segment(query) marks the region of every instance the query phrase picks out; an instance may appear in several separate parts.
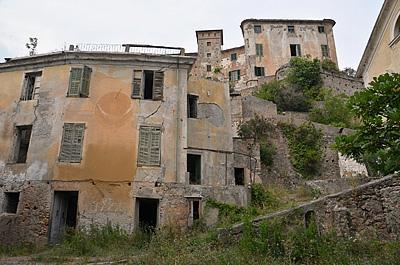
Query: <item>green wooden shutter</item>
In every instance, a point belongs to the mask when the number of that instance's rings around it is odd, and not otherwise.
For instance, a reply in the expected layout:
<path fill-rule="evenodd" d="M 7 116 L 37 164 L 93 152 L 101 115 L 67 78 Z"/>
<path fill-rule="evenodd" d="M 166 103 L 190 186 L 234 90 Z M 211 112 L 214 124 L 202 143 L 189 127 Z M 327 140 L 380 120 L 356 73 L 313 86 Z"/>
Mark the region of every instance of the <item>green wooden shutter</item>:
<path fill-rule="evenodd" d="M 265 74 L 264 67 L 259 68 L 261 69 L 261 76 L 265 76 Z"/>
<path fill-rule="evenodd" d="M 240 70 L 237 70 L 237 80 L 240 80 Z"/>
<path fill-rule="evenodd" d="M 300 44 L 298 44 L 296 45 L 297 49 L 297 56 L 301 57 L 302 56 L 301 53 L 301 49 Z"/>
<path fill-rule="evenodd" d="M 232 72 L 230 70 L 229 75 L 229 81 L 232 81 Z"/>
<path fill-rule="evenodd" d="M 263 48 L 262 44 L 256 44 L 256 56 L 263 56 Z"/>
<path fill-rule="evenodd" d="M 86 66 L 84 66 L 83 71 L 82 77 L 81 88 L 80 95 L 86 97 L 90 96 L 89 95 L 90 77 L 91 78 L 92 69 Z"/>
<path fill-rule="evenodd" d="M 134 98 L 141 98 L 141 87 L 142 83 L 143 71 L 141 70 L 134 70 L 133 74 L 132 91 L 131 97 Z"/>
<path fill-rule="evenodd" d="M 147 165 L 149 161 L 149 152 L 150 138 L 151 134 L 150 127 L 140 127 L 139 134 L 139 141 L 138 160 L 138 164 L 141 165 Z"/>
<path fill-rule="evenodd" d="M 63 132 L 60 150 L 59 159 L 60 162 L 69 162 L 70 152 L 70 147 L 72 142 L 73 134 L 73 124 L 69 123 L 65 123 L 63 127 Z"/>
<path fill-rule="evenodd" d="M 150 153 L 149 165 L 156 166 L 160 165 L 160 160 L 161 140 L 161 128 L 152 128 L 151 134 Z"/>
<path fill-rule="evenodd" d="M 71 71 L 70 75 L 70 79 L 68 91 L 68 96 L 72 96 L 79 97 L 80 93 L 81 83 L 82 77 L 82 73 L 83 69 L 81 68 L 72 68 Z"/>
<path fill-rule="evenodd" d="M 83 140 L 84 136 L 85 124 L 81 123 L 77 124 L 74 124 L 73 139 L 72 138 L 71 151 L 70 162 L 81 162 L 82 158 Z"/>
<path fill-rule="evenodd" d="M 162 100 L 163 94 L 164 77 L 164 73 L 162 72 L 156 71 L 154 75 L 154 83 L 153 96 L 153 100 Z"/>

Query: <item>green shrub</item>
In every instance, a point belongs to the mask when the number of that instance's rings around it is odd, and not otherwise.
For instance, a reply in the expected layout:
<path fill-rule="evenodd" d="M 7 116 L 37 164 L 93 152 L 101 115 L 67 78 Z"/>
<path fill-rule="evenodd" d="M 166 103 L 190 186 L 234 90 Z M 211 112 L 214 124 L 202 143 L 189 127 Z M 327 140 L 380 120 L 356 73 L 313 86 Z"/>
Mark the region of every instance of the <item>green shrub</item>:
<path fill-rule="evenodd" d="M 339 70 L 336 64 L 332 60 L 328 59 L 324 59 L 321 63 L 321 67 L 325 70 L 336 73 L 339 73 Z"/>
<path fill-rule="evenodd" d="M 256 141 L 263 141 L 266 137 L 268 132 L 272 132 L 274 130 L 274 126 L 270 123 L 267 122 L 264 118 L 259 116 L 255 113 L 255 117 L 239 125 L 238 131 L 238 135 L 243 138 L 251 138 L 255 140 Z"/>
<path fill-rule="evenodd" d="M 273 164 L 273 159 L 276 154 L 277 150 L 277 148 L 273 145 L 269 143 L 261 143 L 260 146 L 260 159 L 262 164 L 266 166 L 272 166 Z"/>

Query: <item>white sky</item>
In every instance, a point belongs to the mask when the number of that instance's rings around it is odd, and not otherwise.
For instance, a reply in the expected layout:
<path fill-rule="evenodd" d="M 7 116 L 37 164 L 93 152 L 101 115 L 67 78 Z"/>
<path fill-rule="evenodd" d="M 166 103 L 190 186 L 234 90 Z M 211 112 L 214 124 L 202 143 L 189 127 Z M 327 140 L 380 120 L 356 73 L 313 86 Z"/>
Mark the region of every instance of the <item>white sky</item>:
<path fill-rule="evenodd" d="M 183 47 L 188 52 L 197 52 L 195 30 L 218 29 L 224 29 L 224 49 L 236 47 L 244 44 L 240 26 L 241 21 L 248 18 L 265 19 L 322 19 L 327 18 L 334 19 L 336 23 L 334 31 L 340 69 L 349 66 L 356 69 L 384 0 L 263 0 L 202 0 L 198 1 L 182 0 L 154 0 L 150 1 L 128 0 L 70 0 L 66 1 L 54 0 L 0 0 L 0 63 L 6 57 L 26 56 L 28 51 L 24 44 L 32 37 L 38 37 L 38 43 L 37 52 L 42 53 L 61 49 L 75 43 L 118 44 L 131 43 Z"/>

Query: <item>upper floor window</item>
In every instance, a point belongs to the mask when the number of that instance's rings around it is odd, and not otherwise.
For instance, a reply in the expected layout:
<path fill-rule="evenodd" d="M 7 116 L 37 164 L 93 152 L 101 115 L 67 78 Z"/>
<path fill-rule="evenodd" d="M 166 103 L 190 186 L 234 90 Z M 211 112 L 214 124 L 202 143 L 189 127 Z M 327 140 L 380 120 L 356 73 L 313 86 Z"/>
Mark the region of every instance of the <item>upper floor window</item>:
<path fill-rule="evenodd" d="M 85 128 L 86 128 L 84 123 L 65 123 L 63 127 L 63 132 L 61 144 L 60 148 L 59 161 L 61 162 L 76 163 L 80 163 L 82 159 L 83 140 L 84 136 Z"/>
<path fill-rule="evenodd" d="M 257 33 L 261 33 L 261 26 L 259 25 L 255 25 L 254 28 L 254 32 Z"/>
<path fill-rule="evenodd" d="M 162 100 L 163 96 L 164 76 L 164 72 L 159 71 L 143 70 L 134 70 L 133 74 L 132 91 L 131 97 L 134 98 L 145 99 L 158 100 Z"/>
<path fill-rule="evenodd" d="M 295 33 L 295 29 L 294 26 L 288 26 L 288 32 L 291 33 Z"/>
<path fill-rule="evenodd" d="M 211 42 L 207 42 L 207 46 L 211 46 Z"/>
<path fill-rule="evenodd" d="M 155 126 L 140 126 L 139 135 L 138 166 L 160 166 L 161 146 L 161 127 Z"/>
<path fill-rule="evenodd" d="M 24 126 L 17 126 L 15 150 L 14 155 L 13 162 L 18 163 L 25 163 L 27 158 L 28 149 L 29 147 L 32 129 L 32 125 L 28 125 Z"/>
<path fill-rule="evenodd" d="M 211 53 L 207 53 L 207 57 L 211 57 Z"/>
<path fill-rule="evenodd" d="M 201 155 L 193 154 L 187 154 L 187 172 L 189 172 L 189 184 L 192 185 L 201 185 Z"/>
<path fill-rule="evenodd" d="M 187 98 L 187 117 L 190 118 L 197 118 L 197 110 L 198 100 L 198 96 L 192 95 L 188 95 Z"/>
<path fill-rule="evenodd" d="M 301 49 L 300 44 L 290 44 L 290 52 L 292 57 L 296 56 L 301 57 Z"/>
<path fill-rule="evenodd" d="M 231 61 L 236 60 L 237 60 L 237 54 L 236 53 L 232 53 L 231 56 Z"/>
<path fill-rule="evenodd" d="M 39 91 L 41 82 L 42 72 L 43 71 L 37 71 L 39 72 L 34 72 L 26 73 L 25 75 L 21 97 L 20 99 L 24 101 L 36 99 L 38 98 Z"/>
<path fill-rule="evenodd" d="M 261 44 L 256 44 L 256 56 L 263 56 L 263 45 Z"/>
<path fill-rule="evenodd" d="M 92 71 L 92 69 L 86 66 L 82 67 L 84 68 L 72 68 L 70 72 L 70 78 L 67 96 L 74 97 L 88 97 L 89 93 L 90 80 Z"/>
<path fill-rule="evenodd" d="M 265 74 L 264 67 L 255 67 L 255 76 L 265 76 Z"/>
<path fill-rule="evenodd" d="M 329 55 L 328 46 L 326 45 L 321 45 L 322 56 L 325 57 L 329 57 Z"/>
<path fill-rule="evenodd" d="M 230 71 L 229 74 L 229 81 L 235 81 L 240 80 L 240 70 L 233 70 L 235 71 Z"/>
<path fill-rule="evenodd" d="M 211 70 L 211 65 L 207 65 L 207 72 L 210 72 Z"/>
<path fill-rule="evenodd" d="M 318 32 L 321 33 L 325 33 L 325 29 L 324 26 L 318 26 Z"/>

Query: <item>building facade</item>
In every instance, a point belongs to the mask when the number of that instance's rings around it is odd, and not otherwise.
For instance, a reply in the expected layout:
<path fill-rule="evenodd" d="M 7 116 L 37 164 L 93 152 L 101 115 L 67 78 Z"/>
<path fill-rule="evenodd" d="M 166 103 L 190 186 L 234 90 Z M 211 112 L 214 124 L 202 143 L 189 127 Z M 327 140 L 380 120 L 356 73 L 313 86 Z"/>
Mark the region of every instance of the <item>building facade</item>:
<path fill-rule="evenodd" d="M 244 45 L 232 49 L 222 50 L 220 45 L 223 45 L 223 30 L 208 30 L 196 31 L 198 47 L 198 52 L 194 55 L 198 58 L 191 72 L 192 76 L 204 77 L 221 80 L 228 80 L 231 88 L 240 90 L 245 88 L 254 86 L 272 80 L 268 77 L 275 75 L 275 72 L 283 65 L 289 62 L 292 57 L 299 56 L 310 55 L 312 58 L 329 59 L 338 64 L 333 31 L 335 21 L 330 19 L 316 20 L 292 20 L 270 19 L 247 19 L 241 22 L 241 27 L 244 41 Z"/>
<path fill-rule="evenodd" d="M 127 52 L 87 52 L 70 50 L 48 54 L 12 59 L 0 65 L 1 96 L 0 102 L 0 200 L 2 212 L 0 216 L 0 241 L 7 242 L 26 240 L 35 242 L 56 241 L 66 226 L 88 228 L 93 225 L 117 224 L 128 232 L 140 225 L 155 226 L 172 224 L 185 227 L 202 218 L 207 222 L 212 219 L 203 217 L 204 202 L 209 197 L 225 202 L 247 205 L 250 198 L 248 188 L 235 185 L 233 163 L 230 106 L 228 85 L 224 83 L 188 77 L 195 58 L 180 53 L 173 55 L 142 54 Z"/>

